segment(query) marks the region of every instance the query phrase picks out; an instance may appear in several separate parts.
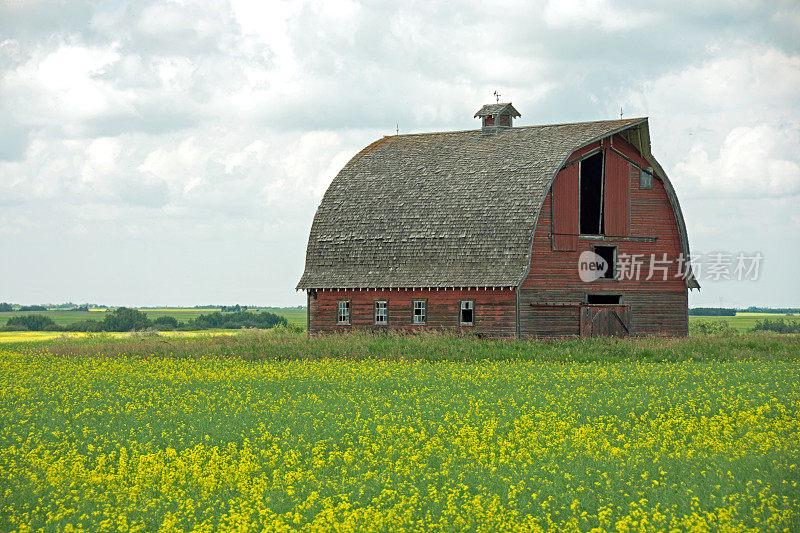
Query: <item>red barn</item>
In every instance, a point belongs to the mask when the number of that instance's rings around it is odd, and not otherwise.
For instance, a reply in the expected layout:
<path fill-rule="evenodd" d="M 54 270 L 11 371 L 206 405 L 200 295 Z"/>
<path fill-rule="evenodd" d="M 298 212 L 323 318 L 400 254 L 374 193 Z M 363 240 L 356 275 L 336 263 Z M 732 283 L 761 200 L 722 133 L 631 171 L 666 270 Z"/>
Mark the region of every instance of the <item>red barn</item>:
<path fill-rule="evenodd" d="M 688 265 L 689 248 L 685 225 L 676 194 L 662 168 L 651 154 L 647 118 L 521 127 L 512 126 L 519 114 L 509 102 L 486 105 L 474 115 L 483 121 L 478 130 L 388 136 L 373 142 L 352 158 L 331 183 L 315 215 L 308 242 L 305 270 L 297 288 L 308 292 L 308 329 L 310 333 L 348 331 L 354 328 L 417 330 L 431 328 L 506 336 L 685 335 L 688 327 L 687 289 L 699 287 Z"/>

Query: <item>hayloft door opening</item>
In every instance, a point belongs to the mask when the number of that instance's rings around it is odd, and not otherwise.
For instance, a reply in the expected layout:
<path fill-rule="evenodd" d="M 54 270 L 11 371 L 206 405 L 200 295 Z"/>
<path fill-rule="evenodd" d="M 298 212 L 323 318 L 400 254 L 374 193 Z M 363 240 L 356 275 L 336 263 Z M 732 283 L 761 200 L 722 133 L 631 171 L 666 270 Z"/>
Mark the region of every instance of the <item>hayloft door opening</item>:
<path fill-rule="evenodd" d="M 591 235 L 604 235 L 603 208 L 603 152 L 580 161 L 580 233 Z"/>

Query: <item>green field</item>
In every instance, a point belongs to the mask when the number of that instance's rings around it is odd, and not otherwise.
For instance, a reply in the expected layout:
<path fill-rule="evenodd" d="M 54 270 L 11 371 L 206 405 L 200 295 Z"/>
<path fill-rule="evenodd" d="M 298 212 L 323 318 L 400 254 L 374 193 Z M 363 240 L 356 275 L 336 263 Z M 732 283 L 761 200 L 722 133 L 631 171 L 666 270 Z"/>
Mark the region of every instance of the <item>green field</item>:
<path fill-rule="evenodd" d="M 78 311 L 58 310 L 26 312 L 17 311 L 9 312 L 0 312 L 0 326 L 4 326 L 10 317 L 22 315 L 44 315 L 54 320 L 56 324 L 63 325 L 88 320 L 102 320 L 105 315 L 106 311 L 102 310 Z M 218 309 L 166 308 L 160 309 L 142 309 L 151 320 L 162 316 L 173 316 L 180 322 L 185 322 L 203 314 L 209 314 L 220 310 Z M 258 308 L 259 311 L 264 310 L 285 317 L 290 322 L 305 327 L 306 323 L 306 309 Z"/>
<path fill-rule="evenodd" d="M 157 531 L 545 531 L 685 531 L 797 531 L 800 523 L 800 388 L 800 335 L 693 336 L 686 339 L 606 339 L 527 342 L 436 336 L 365 335 L 314 337 L 281 329 L 213 337 L 101 337 L 0 347 L 0 531 Z"/>
<path fill-rule="evenodd" d="M 702 321 L 719 321 L 728 323 L 735 330 L 742 332 L 751 330 L 757 321 L 761 321 L 767 319 L 771 320 L 782 319 L 786 321 L 800 321 L 800 316 L 796 315 L 792 315 L 769 313 L 748 313 L 738 312 L 736 316 L 728 317 L 702 316 L 690 316 L 690 325 Z"/>

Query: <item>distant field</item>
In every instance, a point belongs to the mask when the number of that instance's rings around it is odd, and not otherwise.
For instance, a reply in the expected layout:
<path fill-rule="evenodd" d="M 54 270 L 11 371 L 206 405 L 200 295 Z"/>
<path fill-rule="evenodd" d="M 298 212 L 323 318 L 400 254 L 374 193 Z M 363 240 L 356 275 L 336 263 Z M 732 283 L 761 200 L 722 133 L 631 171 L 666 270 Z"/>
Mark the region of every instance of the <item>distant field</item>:
<path fill-rule="evenodd" d="M 792 315 L 768 313 L 744 313 L 740 312 L 733 316 L 690 316 L 690 324 L 703 321 L 723 321 L 729 323 L 732 328 L 741 331 L 748 331 L 752 329 L 757 321 L 768 319 L 774 320 L 782 318 L 786 321 L 800 321 L 800 316 L 796 315 Z"/>
<path fill-rule="evenodd" d="M 31 314 L 48 316 L 60 325 L 64 325 L 87 320 L 102 320 L 106 311 L 102 310 L 80 311 L 54 310 L 27 312 L 18 311 L 10 312 L 0 312 L 0 326 L 4 326 L 10 317 Z M 180 322 L 185 322 L 200 315 L 212 313 L 220 309 L 195 309 L 173 308 L 163 308 L 159 309 L 142 309 L 151 320 L 163 316 L 173 316 Z M 306 326 L 306 309 L 286 309 L 264 308 L 257 311 L 264 310 L 285 317 L 289 322 L 302 326 Z"/>
<path fill-rule="evenodd" d="M 0 332 L 0 345 L 15 343 L 24 343 L 71 339 L 82 339 L 105 338 L 121 339 L 135 337 L 141 334 L 128 332 L 106 332 L 98 333 L 76 332 L 41 331 L 17 331 L 13 332 Z M 216 330 L 179 331 L 163 331 L 158 333 L 159 336 L 171 339 L 180 338 L 192 338 L 205 336 L 228 335 L 235 334 L 241 330 L 214 329 Z"/>

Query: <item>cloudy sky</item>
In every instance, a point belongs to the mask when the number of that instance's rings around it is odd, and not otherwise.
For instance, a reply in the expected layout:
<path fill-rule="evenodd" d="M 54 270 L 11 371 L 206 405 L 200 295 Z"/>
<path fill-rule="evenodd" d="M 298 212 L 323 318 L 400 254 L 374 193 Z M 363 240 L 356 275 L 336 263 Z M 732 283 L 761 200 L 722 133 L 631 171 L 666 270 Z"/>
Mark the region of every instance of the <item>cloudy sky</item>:
<path fill-rule="evenodd" d="M 642 3 L 575 0 L 495 2 L 245 2 L 63 1 L 0 0 L 0 301 L 35 303 L 71 301 L 127 305 L 259 304 L 280 306 L 305 304 L 305 297 L 293 289 L 302 272 L 308 230 L 318 203 L 332 177 L 358 149 L 399 127 L 403 133 L 476 128 L 472 114 L 497 90 L 523 113 L 518 125 L 608 119 L 624 116 L 649 116 L 654 154 L 672 179 L 683 206 L 693 253 L 763 254 L 759 281 L 701 281 L 704 290 L 692 294 L 690 305 L 800 305 L 800 9 L 797 2 L 665 2 L 661 9 Z"/>

